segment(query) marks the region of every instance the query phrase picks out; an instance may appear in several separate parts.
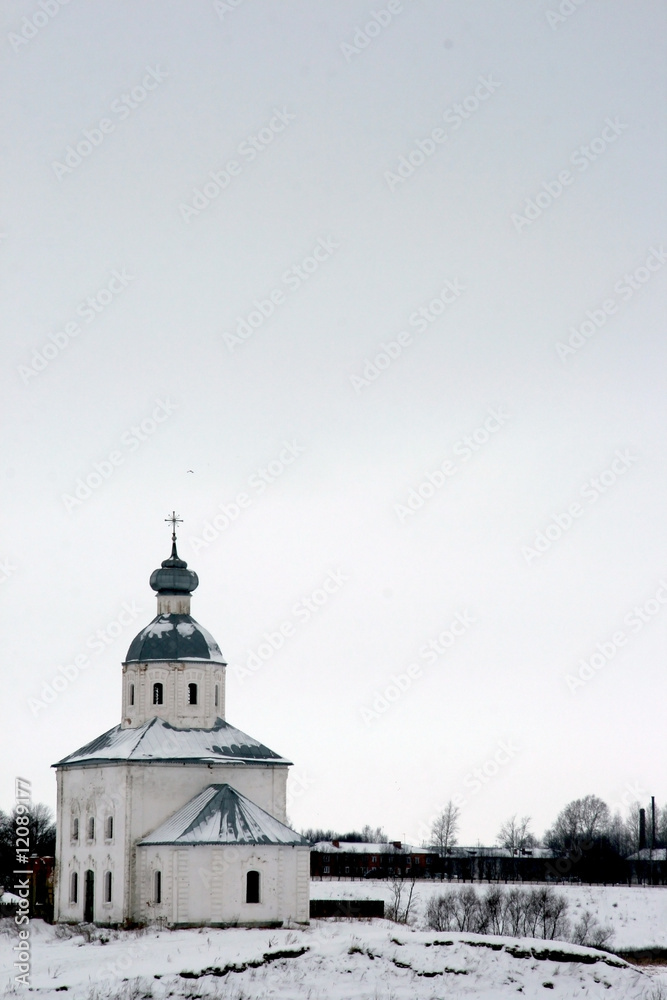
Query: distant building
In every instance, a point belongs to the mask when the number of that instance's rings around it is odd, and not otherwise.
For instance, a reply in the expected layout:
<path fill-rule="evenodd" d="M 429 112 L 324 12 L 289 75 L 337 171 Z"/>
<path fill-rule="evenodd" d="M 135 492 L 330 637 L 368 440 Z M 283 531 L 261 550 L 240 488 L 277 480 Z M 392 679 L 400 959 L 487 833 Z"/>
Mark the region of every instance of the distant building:
<path fill-rule="evenodd" d="M 330 842 L 319 842 L 311 848 L 311 877 L 385 878 L 394 876 L 412 878 L 430 877 L 436 870 L 439 859 L 437 853 L 425 848 L 418 848 L 399 842 L 373 844 L 362 842 L 348 842 L 335 840 Z"/>
<path fill-rule="evenodd" d="M 286 782 L 290 762 L 225 721 L 225 661 L 214 638 L 190 616 L 191 593 L 198 585 L 197 575 L 178 557 L 174 532 L 171 556 L 151 576 L 150 585 L 157 593 L 157 617 L 132 641 L 123 666 L 121 723 L 55 764 L 58 782 L 55 917 L 59 922 L 87 921 L 106 924 L 143 923 L 158 920 L 170 926 L 203 925 L 266 925 L 309 920 L 309 845 L 286 825 Z"/>

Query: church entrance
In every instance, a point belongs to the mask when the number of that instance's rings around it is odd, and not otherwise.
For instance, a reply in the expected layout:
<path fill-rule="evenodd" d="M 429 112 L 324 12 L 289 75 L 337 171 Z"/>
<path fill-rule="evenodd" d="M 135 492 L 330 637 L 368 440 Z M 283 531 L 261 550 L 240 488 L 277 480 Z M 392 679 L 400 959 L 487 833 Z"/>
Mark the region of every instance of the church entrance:
<path fill-rule="evenodd" d="M 94 920 L 94 872 L 91 870 L 86 870 L 85 875 L 84 913 L 83 916 L 84 922 L 92 923 Z"/>

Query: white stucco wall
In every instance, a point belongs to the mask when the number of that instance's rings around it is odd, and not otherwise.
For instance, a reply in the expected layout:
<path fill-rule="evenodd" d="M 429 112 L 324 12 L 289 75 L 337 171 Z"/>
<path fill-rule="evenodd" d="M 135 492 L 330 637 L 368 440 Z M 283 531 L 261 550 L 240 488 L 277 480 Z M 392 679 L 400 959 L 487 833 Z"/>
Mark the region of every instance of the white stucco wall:
<path fill-rule="evenodd" d="M 307 923 L 309 919 L 309 848 L 271 845 L 253 846 L 223 846 L 201 845 L 180 848 L 169 846 L 152 845 L 138 848 L 138 883 L 140 887 L 136 919 L 144 923 L 162 919 L 167 925 L 258 924 L 293 922 Z M 249 870 L 260 872 L 260 903 L 246 903 L 246 877 Z M 158 905 L 155 900 L 155 873 L 161 871 L 162 899 Z"/>
<path fill-rule="evenodd" d="M 187 764 L 148 762 L 84 766 L 58 769 L 57 842 L 57 879 L 55 895 L 55 916 L 58 921 L 79 921 L 84 918 L 85 870 L 93 870 L 95 878 L 95 922 L 120 923 L 128 919 L 138 920 L 142 904 L 140 882 L 136 869 L 136 844 L 208 785 L 214 783 L 229 783 L 280 821 L 285 822 L 287 765 Z M 104 901 L 104 875 L 108 870 L 112 876 L 112 901 Z M 78 900 L 70 901 L 71 874 L 78 872 Z M 113 816 L 113 836 L 106 838 L 105 821 Z M 79 839 L 72 839 L 73 818 L 79 819 Z M 95 837 L 88 837 L 88 824 L 92 817 L 95 823 Z"/>

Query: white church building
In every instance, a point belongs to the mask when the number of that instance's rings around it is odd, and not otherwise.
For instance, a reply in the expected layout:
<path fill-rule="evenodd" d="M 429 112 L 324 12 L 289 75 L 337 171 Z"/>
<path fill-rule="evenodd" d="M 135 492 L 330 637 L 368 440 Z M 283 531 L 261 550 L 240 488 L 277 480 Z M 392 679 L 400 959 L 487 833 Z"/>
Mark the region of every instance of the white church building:
<path fill-rule="evenodd" d="M 225 721 L 225 660 L 214 638 L 190 616 L 191 593 L 199 585 L 198 577 L 177 554 L 174 532 L 171 555 L 151 576 L 150 585 L 157 593 L 157 617 L 133 639 L 122 667 L 122 716 L 120 724 L 55 764 L 57 779 L 57 822 L 55 920 L 62 922 L 87 921 L 111 925 L 160 921 L 168 926 L 209 925 L 276 925 L 309 922 L 309 844 L 286 824 L 286 782 L 290 762 Z"/>

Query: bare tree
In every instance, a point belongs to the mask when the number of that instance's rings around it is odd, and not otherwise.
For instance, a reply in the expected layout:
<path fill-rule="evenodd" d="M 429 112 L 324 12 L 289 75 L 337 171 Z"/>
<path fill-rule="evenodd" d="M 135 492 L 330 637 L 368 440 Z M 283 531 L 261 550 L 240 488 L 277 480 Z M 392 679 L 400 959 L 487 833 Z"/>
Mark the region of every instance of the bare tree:
<path fill-rule="evenodd" d="M 591 843 L 608 831 L 610 820 L 609 808 L 603 800 L 593 795 L 588 795 L 567 804 L 557 818 L 554 825 L 545 836 L 546 845 L 557 851 L 564 852 L 578 847 L 584 843 Z"/>
<path fill-rule="evenodd" d="M 449 850 L 456 845 L 460 810 L 450 799 L 444 808 L 438 815 L 433 822 L 431 830 L 432 843 L 437 849 L 441 856 L 446 855 Z"/>
<path fill-rule="evenodd" d="M 527 816 L 522 817 L 520 821 L 514 813 L 501 827 L 496 839 L 500 846 L 512 851 L 516 851 L 535 846 L 536 840 L 529 828 L 530 826 L 531 818 Z"/>
<path fill-rule="evenodd" d="M 391 880 L 391 889 L 392 897 L 386 909 L 386 918 L 399 923 L 408 924 L 416 901 L 414 895 L 416 876 L 405 880 L 395 875 Z"/>

